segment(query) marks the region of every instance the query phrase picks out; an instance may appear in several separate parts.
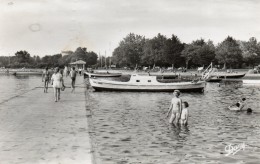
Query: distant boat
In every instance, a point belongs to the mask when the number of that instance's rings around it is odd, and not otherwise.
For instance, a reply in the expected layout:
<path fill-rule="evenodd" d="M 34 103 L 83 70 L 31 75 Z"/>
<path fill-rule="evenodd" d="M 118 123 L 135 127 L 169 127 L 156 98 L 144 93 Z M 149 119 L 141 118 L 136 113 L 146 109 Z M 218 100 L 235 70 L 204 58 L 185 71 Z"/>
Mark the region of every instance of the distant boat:
<path fill-rule="evenodd" d="M 127 82 L 112 81 L 101 79 L 90 78 L 89 80 L 92 87 L 97 91 L 131 91 L 160 92 L 170 92 L 175 90 L 186 91 L 199 92 L 203 92 L 206 85 L 206 81 L 188 82 L 180 82 L 166 83 L 162 83 L 157 81 L 156 76 L 142 76 L 136 74 L 132 75 L 129 81 Z"/>
<path fill-rule="evenodd" d="M 84 75 L 88 77 L 119 77 L 123 74 L 121 73 L 116 73 L 102 72 L 91 73 L 89 72 L 84 72 Z"/>
<path fill-rule="evenodd" d="M 222 72 L 224 73 L 220 72 L 217 72 L 216 75 L 213 73 L 212 76 L 215 76 L 213 75 L 217 76 L 220 78 L 241 78 L 245 76 L 245 73 L 228 73 Z"/>
<path fill-rule="evenodd" d="M 222 78 L 220 78 L 216 76 L 212 76 L 210 77 L 204 81 L 208 82 L 218 82 L 222 81 Z"/>
<path fill-rule="evenodd" d="M 249 84 L 256 85 L 260 85 L 260 80 L 246 79 L 248 80 L 242 80 L 243 82 L 243 84 Z"/>

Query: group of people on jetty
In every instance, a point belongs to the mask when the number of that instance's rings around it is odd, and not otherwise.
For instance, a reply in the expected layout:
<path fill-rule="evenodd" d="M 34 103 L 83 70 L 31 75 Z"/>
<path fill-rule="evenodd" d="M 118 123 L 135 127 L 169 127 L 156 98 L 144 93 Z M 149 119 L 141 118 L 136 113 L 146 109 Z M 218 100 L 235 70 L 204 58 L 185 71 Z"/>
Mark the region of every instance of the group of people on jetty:
<path fill-rule="evenodd" d="M 60 100 L 60 92 L 61 90 L 64 91 L 66 87 L 65 87 L 64 83 L 63 76 L 70 76 L 71 80 L 71 85 L 72 91 L 70 92 L 74 92 L 75 90 L 75 86 L 77 71 L 76 73 L 75 67 L 72 67 L 70 71 L 69 72 L 65 66 L 65 69 L 63 70 L 58 67 L 55 68 L 54 71 L 49 71 L 49 69 L 47 66 L 43 72 L 42 77 L 42 82 L 44 82 L 44 93 L 47 93 L 48 89 L 48 85 L 50 82 L 54 89 L 54 93 L 55 101 L 56 102 Z"/>
<path fill-rule="evenodd" d="M 189 112 L 188 109 L 189 105 L 187 101 L 182 102 L 182 99 L 178 96 L 180 96 L 180 91 L 178 90 L 174 90 L 173 95 L 170 106 L 167 113 L 166 118 L 170 115 L 169 123 L 172 124 L 178 124 L 185 125 L 185 127 L 188 123 Z M 242 111 L 246 104 L 246 98 L 242 98 L 242 100 L 233 105 L 232 105 L 227 108 L 233 111 Z M 246 111 L 248 113 L 252 113 L 252 109 L 251 108 L 247 108 Z"/>

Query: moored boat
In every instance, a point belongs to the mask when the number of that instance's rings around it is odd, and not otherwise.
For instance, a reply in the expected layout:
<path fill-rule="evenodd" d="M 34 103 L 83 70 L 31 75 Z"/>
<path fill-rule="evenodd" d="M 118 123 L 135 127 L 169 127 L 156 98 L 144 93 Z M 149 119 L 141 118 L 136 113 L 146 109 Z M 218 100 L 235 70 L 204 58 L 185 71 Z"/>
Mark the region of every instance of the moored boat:
<path fill-rule="evenodd" d="M 220 78 L 241 78 L 245 76 L 245 73 L 226 73 L 222 72 L 224 73 L 220 72 L 215 73 L 211 74 L 214 76 L 215 75 L 219 77 Z"/>
<path fill-rule="evenodd" d="M 218 82 L 222 81 L 222 78 L 220 78 L 216 76 L 212 76 L 210 77 L 204 81 L 208 82 Z"/>
<path fill-rule="evenodd" d="M 119 77 L 123 74 L 121 73 L 114 73 L 104 72 L 96 73 L 84 72 L 84 75 L 88 77 Z"/>
<path fill-rule="evenodd" d="M 260 85 L 260 80 L 248 79 L 244 80 L 246 79 L 242 80 L 243 82 L 243 84 L 249 84 L 256 85 Z"/>
<path fill-rule="evenodd" d="M 127 82 L 113 81 L 101 79 L 90 78 L 89 80 L 92 87 L 97 91 L 135 91 L 156 92 L 170 92 L 176 90 L 186 91 L 199 92 L 203 92 L 206 85 L 206 81 L 198 81 L 182 82 L 166 83 L 158 82 L 156 78 L 156 76 L 142 76 L 134 74 L 135 75 L 131 75 L 131 79 Z"/>

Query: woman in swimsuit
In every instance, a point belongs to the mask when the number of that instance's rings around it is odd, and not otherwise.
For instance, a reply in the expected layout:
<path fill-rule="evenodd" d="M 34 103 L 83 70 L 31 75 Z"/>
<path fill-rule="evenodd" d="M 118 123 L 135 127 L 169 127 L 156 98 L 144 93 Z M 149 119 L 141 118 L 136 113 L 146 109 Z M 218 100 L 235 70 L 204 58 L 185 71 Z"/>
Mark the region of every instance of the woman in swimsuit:
<path fill-rule="evenodd" d="M 173 124 L 175 119 L 176 119 L 176 124 L 178 124 L 180 119 L 180 117 L 182 110 L 182 100 L 179 98 L 180 92 L 179 90 L 175 90 L 173 93 L 174 96 L 171 101 L 171 104 L 167 113 L 166 119 L 168 117 L 171 112 L 171 116 L 169 122 L 169 123 Z"/>

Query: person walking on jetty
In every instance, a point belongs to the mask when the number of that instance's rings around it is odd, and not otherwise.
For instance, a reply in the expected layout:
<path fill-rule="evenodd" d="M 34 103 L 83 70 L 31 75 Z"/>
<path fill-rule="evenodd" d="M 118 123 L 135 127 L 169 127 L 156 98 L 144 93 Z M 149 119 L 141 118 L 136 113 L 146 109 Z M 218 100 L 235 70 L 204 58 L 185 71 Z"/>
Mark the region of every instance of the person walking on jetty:
<path fill-rule="evenodd" d="M 48 68 L 47 66 L 43 72 L 42 77 L 42 82 L 44 82 L 44 93 L 47 93 L 48 88 L 48 84 L 50 80 L 50 71 L 49 73 Z"/>
<path fill-rule="evenodd" d="M 72 67 L 72 69 L 70 73 L 71 81 L 72 79 L 71 83 L 72 91 L 70 92 L 74 92 L 75 90 L 75 85 L 76 77 L 77 71 L 76 73 L 75 67 Z"/>
<path fill-rule="evenodd" d="M 64 67 L 63 76 L 67 77 L 68 73 L 67 75 L 68 69 L 68 67 L 66 66 Z"/>
<path fill-rule="evenodd" d="M 60 91 L 61 89 L 64 85 L 63 78 L 60 72 L 58 67 L 56 67 L 54 71 L 54 74 L 53 74 L 51 79 L 54 90 L 55 103 L 56 102 L 59 100 L 60 100 Z"/>
<path fill-rule="evenodd" d="M 179 99 L 180 93 L 180 91 L 179 90 L 175 90 L 173 93 L 174 96 L 171 101 L 171 104 L 167 113 L 166 119 L 168 117 L 171 112 L 171 116 L 169 122 L 169 123 L 173 124 L 175 119 L 176 119 L 176 124 L 180 123 L 179 122 L 182 110 L 182 101 L 180 97 Z"/>

